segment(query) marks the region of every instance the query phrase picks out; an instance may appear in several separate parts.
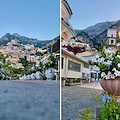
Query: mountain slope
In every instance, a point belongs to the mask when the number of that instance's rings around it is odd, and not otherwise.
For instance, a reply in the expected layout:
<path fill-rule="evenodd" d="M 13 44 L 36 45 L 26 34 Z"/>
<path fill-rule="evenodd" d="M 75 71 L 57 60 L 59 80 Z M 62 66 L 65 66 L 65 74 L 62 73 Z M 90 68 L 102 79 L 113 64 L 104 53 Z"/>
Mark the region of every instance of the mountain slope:
<path fill-rule="evenodd" d="M 102 39 L 106 40 L 107 34 L 107 29 L 105 30 L 100 34 L 98 35 L 94 38 L 92 39 L 94 40 L 92 40 L 95 45 L 99 45 L 100 44 Z M 120 30 L 120 20 L 117 21 L 117 22 L 110 27 L 108 28 L 117 28 L 115 29 Z"/>
<path fill-rule="evenodd" d="M 81 32 L 77 34 L 77 39 L 83 42 L 89 44 L 92 48 L 94 46 L 91 39 L 87 33 L 83 31 L 81 31 Z"/>
<path fill-rule="evenodd" d="M 77 30 L 75 28 L 75 32 L 78 34 L 82 32 L 83 31 L 88 34 L 86 35 L 88 36 L 82 36 L 85 40 L 86 38 L 86 37 L 90 39 L 88 40 L 89 39 L 86 40 L 90 42 L 88 43 L 93 43 L 95 45 L 99 45 L 100 44 L 102 39 L 106 38 L 107 33 L 106 35 L 106 33 L 108 28 L 109 28 L 117 23 L 119 21 L 115 21 L 109 22 L 108 21 L 106 22 L 98 23 L 93 26 L 91 26 L 83 30 Z M 84 42 L 87 43 L 84 39 L 83 43 Z"/>
<path fill-rule="evenodd" d="M 36 46 L 37 47 L 41 47 L 45 46 L 51 42 L 57 40 L 57 39 L 59 36 L 52 40 L 46 40 L 42 41 L 37 39 L 29 38 L 28 38 L 24 36 L 20 36 L 20 35 L 16 33 L 12 34 L 8 33 L 6 34 L 1 38 L 0 39 L 0 45 L 4 45 L 8 43 L 9 42 L 14 39 L 14 40 L 18 40 L 21 42 L 19 43 L 26 44 L 32 44 Z"/>

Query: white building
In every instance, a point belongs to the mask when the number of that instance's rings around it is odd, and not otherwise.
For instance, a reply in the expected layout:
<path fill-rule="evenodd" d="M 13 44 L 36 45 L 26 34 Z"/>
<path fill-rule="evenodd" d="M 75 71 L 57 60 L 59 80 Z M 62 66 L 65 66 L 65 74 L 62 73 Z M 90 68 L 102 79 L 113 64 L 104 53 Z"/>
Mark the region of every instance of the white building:
<path fill-rule="evenodd" d="M 66 78 L 79 78 L 86 79 L 90 79 L 90 68 L 89 64 L 86 60 L 79 56 L 72 54 L 74 53 L 69 52 L 66 50 L 62 48 L 61 51 L 62 52 L 61 57 L 61 77 Z"/>
<path fill-rule="evenodd" d="M 116 46 L 117 42 L 117 29 L 109 28 L 107 31 L 107 44 L 110 48 L 110 45 L 112 47 Z"/>

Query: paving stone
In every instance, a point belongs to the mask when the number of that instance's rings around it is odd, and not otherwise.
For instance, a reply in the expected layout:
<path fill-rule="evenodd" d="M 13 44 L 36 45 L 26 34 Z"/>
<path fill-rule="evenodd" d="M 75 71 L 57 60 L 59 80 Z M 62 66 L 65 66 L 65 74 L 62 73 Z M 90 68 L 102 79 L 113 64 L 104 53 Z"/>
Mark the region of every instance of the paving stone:
<path fill-rule="evenodd" d="M 66 86 L 62 88 L 62 120 L 70 120 L 74 118 L 77 118 L 78 115 L 81 114 L 83 109 L 86 109 L 90 107 L 95 111 L 96 111 L 96 108 L 100 107 L 100 103 L 96 100 L 95 100 L 91 94 L 93 93 L 93 94 L 97 93 L 99 95 L 103 92 L 102 88 L 101 88 L 99 83 L 97 82 L 95 83 L 90 83 L 88 86 L 87 84 L 80 86 L 82 85 L 72 86 Z M 94 112 L 93 116 L 95 117 L 96 115 Z M 91 86 L 93 87 L 90 87 Z"/>
<path fill-rule="evenodd" d="M 0 120 L 59 120 L 60 118 L 60 93 L 59 82 L 55 82 L 39 81 L 17 81 L 0 81 Z"/>

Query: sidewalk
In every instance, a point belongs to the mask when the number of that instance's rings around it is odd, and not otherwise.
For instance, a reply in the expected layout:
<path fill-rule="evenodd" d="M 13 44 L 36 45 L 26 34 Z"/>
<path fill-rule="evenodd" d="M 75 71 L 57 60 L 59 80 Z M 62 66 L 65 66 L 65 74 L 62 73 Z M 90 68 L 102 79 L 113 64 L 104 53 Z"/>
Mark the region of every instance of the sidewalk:
<path fill-rule="evenodd" d="M 90 88 L 94 89 L 103 90 L 103 89 L 100 84 L 100 82 L 89 82 L 91 83 L 87 83 L 82 85 L 78 85 L 79 87 Z"/>

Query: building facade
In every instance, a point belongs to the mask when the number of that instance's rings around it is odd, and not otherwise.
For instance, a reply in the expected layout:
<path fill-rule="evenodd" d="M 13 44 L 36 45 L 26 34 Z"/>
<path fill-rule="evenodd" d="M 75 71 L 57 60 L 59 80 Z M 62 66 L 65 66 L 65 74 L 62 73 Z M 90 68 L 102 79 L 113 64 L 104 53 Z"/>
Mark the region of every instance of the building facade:
<path fill-rule="evenodd" d="M 90 79 L 90 67 L 88 62 L 77 56 L 76 56 L 73 54 L 64 49 L 62 49 L 61 52 L 62 52 L 61 57 L 61 77 L 66 78 L 79 78 L 86 79 Z"/>
<path fill-rule="evenodd" d="M 61 0 L 61 35 L 63 39 L 64 42 L 68 42 L 69 39 L 71 39 L 71 37 L 75 36 L 75 33 L 69 21 L 70 17 L 71 19 L 72 14 L 73 14 L 71 9 L 67 1 L 68 0 Z"/>

